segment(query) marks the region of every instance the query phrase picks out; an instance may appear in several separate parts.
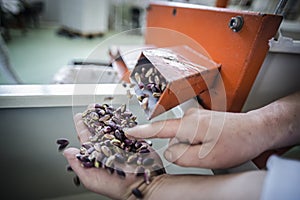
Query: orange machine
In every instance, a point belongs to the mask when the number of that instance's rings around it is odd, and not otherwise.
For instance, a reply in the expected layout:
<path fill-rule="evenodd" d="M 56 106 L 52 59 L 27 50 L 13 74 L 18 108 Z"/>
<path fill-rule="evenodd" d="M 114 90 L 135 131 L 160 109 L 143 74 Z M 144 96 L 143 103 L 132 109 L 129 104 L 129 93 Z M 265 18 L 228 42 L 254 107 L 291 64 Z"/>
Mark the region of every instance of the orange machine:
<path fill-rule="evenodd" d="M 276 34 L 282 19 L 282 16 L 254 12 L 242 11 L 233 11 L 228 9 L 208 7 L 198 5 L 168 2 L 156 2 L 150 4 L 147 10 L 147 29 L 145 35 L 146 44 L 154 45 L 157 47 L 165 47 L 183 45 L 190 45 L 179 39 L 177 34 L 173 34 L 169 30 L 183 34 L 189 37 L 201 46 L 210 58 L 216 62 L 221 64 L 220 75 L 212 88 L 201 93 L 199 96 L 202 100 L 205 107 L 215 110 L 223 110 L 237 112 L 241 111 L 243 105 L 267 53 L 269 48 L 268 41 Z M 221 91 L 225 88 L 225 94 Z M 161 27 L 161 31 L 156 30 Z M 226 105 L 223 104 L 225 98 Z M 193 48 L 197 49 L 197 47 L 191 46 Z M 157 27 L 152 29 L 151 27 Z"/>
<path fill-rule="evenodd" d="M 282 20 L 282 16 L 271 14 L 264 14 L 256 12 L 242 11 L 235 11 L 224 8 L 218 8 L 189 4 L 170 2 L 152 2 L 147 9 L 147 28 L 145 31 L 145 40 L 146 46 L 154 46 L 160 48 L 179 46 L 186 45 L 212 60 L 220 65 L 218 76 L 209 77 L 213 80 L 213 84 L 206 88 L 203 88 L 198 95 L 202 101 L 201 104 L 208 109 L 235 112 L 240 112 L 254 82 L 269 49 L 268 41 L 275 36 Z M 121 68 L 123 80 L 128 81 L 129 74 L 124 61 L 120 60 L 123 65 L 116 65 Z M 264 166 L 267 156 L 257 159 L 256 164 L 260 167 Z M 217 6 L 221 7 L 226 7 L 227 1 L 219 0 Z M 163 106 L 168 109 L 177 105 L 166 103 Z M 172 95 L 163 95 L 163 97 L 171 100 Z M 165 99 L 160 102 L 171 102 Z M 158 114 L 154 112 L 153 117 Z"/>
<path fill-rule="evenodd" d="M 282 20 L 282 17 L 278 15 L 244 11 L 233 11 L 228 9 L 207 7 L 196 5 L 165 2 L 153 3 L 148 7 L 147 22 L 147 27 L 156 27 L 163 28 L 162 31 L 155 31 L 151 28 L 147 29 L 145 37 L 146 43 L 160 47 L 180 45 L 180 40 L 177 34 L 170 34 L 170 30 L 176 31 L 189 37 L 201 46 L 200 51 L 216 62 L 221 64 L 220 75 L 214 85 L 209 89 L 199 94 L 203 105 L 210 109 L 237 112 L 241 110 L 268 51 L 268 41 L 275 36 Z M 254 160 L 257 166 L 264 167 L 268 156 L 273 152 L 267 152 Z M 226 2 L 217 1 L 226 6 Z"/>

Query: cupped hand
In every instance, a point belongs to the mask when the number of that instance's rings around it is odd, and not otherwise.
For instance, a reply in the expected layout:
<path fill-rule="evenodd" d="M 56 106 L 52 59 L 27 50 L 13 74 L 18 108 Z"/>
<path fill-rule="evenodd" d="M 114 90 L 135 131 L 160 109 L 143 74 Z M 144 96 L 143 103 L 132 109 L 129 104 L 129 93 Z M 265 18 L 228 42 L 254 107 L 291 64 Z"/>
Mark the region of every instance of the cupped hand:
<path fill-rule="evenodd" d="M 198 167 L 216 169 L 232 167 L 241 164 L 246 161 L 251 160 L 265 150 L 263 136 L 259 135 L 259 117 L 253 115 L 249 113 L 233 113 L 212 111 L 201 108 L 192 108 L 186 112 L 181 119 L 172 119 L 164 121 L 155 122 L 151 124 L 139 125 L 126 131 L 127 137 L 134 138 L 171 138 L 170 143 L 164 155 L 167 160 L 181 166 L 192 167 Z"/>
<path fill-rule="evenodd" d="M 116 172 L 112 174 L 108 173 L 107 169 L 99 168 L 87 168 L 83 167 L 80 161 L 75 157 L 79 153 L 79 149 L 75 148 L 68 148 L 63 153 L 72 169 L 76 174 L 79 177 L 80 181 L 87 189 L 99 194 L 115 199 L 127 199 L 131 194 L 131 190 L 138 186 L 138 185 L 144 181 L 143 176 L 137 177 L 134 173 L 136 165 L 130 165 L 125 162 L 125 164 L 115 163 L 115 169 L 120 169 L 126 173 L 126 177 L 118 175 Z M 82 119 L 82 114 L 80 113 L 74 116 L 74 120 L 79 140 L 81 144 L 87 142 L 91 134 Z M 155 158 L 155 162 L 163 166 L 160 158 L 156 152 L 152 148 L 149 157 Z M 156 186 L 152 184 L 152 183 L 146 187 L 152 188 Z"/>

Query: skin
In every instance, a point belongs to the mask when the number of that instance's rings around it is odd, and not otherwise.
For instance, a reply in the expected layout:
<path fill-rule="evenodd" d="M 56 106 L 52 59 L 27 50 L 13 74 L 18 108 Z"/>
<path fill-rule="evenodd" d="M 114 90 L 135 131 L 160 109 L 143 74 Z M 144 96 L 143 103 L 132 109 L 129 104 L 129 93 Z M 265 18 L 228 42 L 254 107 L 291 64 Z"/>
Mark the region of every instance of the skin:
<path fill-rule="evenodd" d="M 166 159 L 179 165 L 183 166 L 187 166 L 211 168 L 221 168 L 234 166 L 242 163 L 255 157 L 266 150 L 289 146 L 299 144 L 300 138 L 300 100 L 300 92 L 294 94 L 276 101 L 262 108 L 246 113 L 225 113 L 205 110 L 203 109 L 192 109 L 187 112 L 182 119 L 176 119 L 144 125 L 138 126 L 127 131 L 127 137 L 144 138 L 170 138 L 171 140 L 168 148 L 165 153 Z M 190 199 L 259 199 L 266 173 L 265 171 L 254 171 L 225 175 L 206 176 L 198 175 L 171 175 L 167 174 L 156 177 L 143 191 L 145 195 L 145 199 L 183 199 L 188 197 Z M 86 188 L 92 191 L 109 197 L 115 199 L 126 199 L 131 198 L 130 191 L 139 180 L 132 175 L 125 179 L 121 179 L 115 175 L 109 175 L 105 170 L 99 169 L 88 169 L 81 167 L 79 161 L 74 157 L 79 150 L 74 148 L 69 148 L 63 152 L 72 168 L 79 177 Z M 79 139 L 82 142 L 86 141 L 89 136 L 89 132 L 76 114 L 75 119 L 75 123 Z M 213 118 L 215 123 L 210 123 Z"/>
<path fill-rule="evenodd" d="M 173 175 L 165 174 L 154 178 L 149 186 L 143 189 L 144 199 L 181 199 L 188 195 L 190 199 L 217 199 L 219 194 L 215 192 L 215 187 L 222 188 L 223 193 L 222 196 L 228 198 L 232 198 L 231 190 L 236 190 L 237 186 L 242 184 L 249 189 L 246 192 L 242 191 L 236 191 L 234 195 L 236 199 L 239 199 L 245 195 L 248 195 L 249 199 L 258 199 L 266 172 L 249 172 L 247 173 L 231 175 L 213 176 L 189 175 Z M 113 199 L 135 199 L 135 197 L 131 195 L 131 190 L 136 187 L 137 183 L 142 182 L 141 178 L 137 178 L 131 173 L 133 169 L 129 165 L 117 166 L 127 172 L 126 179 L 122 179 L 115 174 L 110 175 L 105 169 L 87 168 L 82 167 L 80 162 L 76 159 L 76 154 L 79 153 L 79 149 L 75 148 L 68 148 L 63 153 L 73 170 L 80 179 L 81 183 L 90 191 L 103 195 Z M 90 135 L 90 134 L 86 127 L 83 123 L 81 117 L 80 113 L 74 116 L 74 120 L 79 140 L 82 144 L 87 141 Z M 151 155 L 160 162 L 160 159 L 157 154 Z M 205 195 L 199 196 L 198 191 L 205 191 Z M 181 191 L 178 193 L 173 191 Z"/>
<path fill-rule="evenodd" d="M 111 175 L 105 169 L 97 168 L 85 168 L 81 166 L 81 164 L 76 157 L 76 154 L 79 153 L 79 149 L 75 148 L 67 148 L 63 153 L 70 165 L 73 170 L 80 179 L 80 182 L 88 189 L 92 191 L 109 197 L 113 199 L 127 199 L 130 194 L 132 189 L 135 188 L 135 184 L 142 181 L 144 179 L 141 177 L 136 177 L 134 173 L 135 167 L 127 164 L 123 164 L 115 163 L 115 167 L 122 169 L 126 174 L 126 179 L 120 177 L 115 173 Z M 91 133 L 89 132 L 82 119 L 82 115 L 83 114 L 79 113 L 74 116 L 74 121 L 78 137 L 81 144 L 87 142 Z M 159 156 L 152 150 L 148 157 L 153 157 L 162 167 L 163 165 Z"/>
<path fill-rule="evenodd" d="M 126 131 L 127 137 L 142 138 L 171 138 L 170 144 L 165 153 L 165 158 L 171 162 L 183 166 L 189 166 L 215 169 L 232 167 L 254 158 L 264 151 L 300 144 L 300 92 L 294 94 L 276 101 L 262 108 L 245 113 L 226 113 L 194 108 L 187 111 L 182 119 L 173 119 L 137 126 Z M 191 157 L 196 159 L 190 159 Z"/>
<path fill-rule="evenodd" d="M 163 179 L 161 179 L 159 187 L 156 187 L 154 191 L 148 195 L 145 199 L 179 199 L 177 200 L 186 199 L 201 199 L 205 200 L 212 199 L 233 199 L 231 200 L 240 199 L 251 200 L 260 198 L 262 187 L 266 173 L 265 171 L 252 171 L 254 172 L 249 172 L 226 175 L 207 176 L 195 175 L 165 175 Z M 242 188 L 247 188 L 247 190 L 241 189 Z"/>

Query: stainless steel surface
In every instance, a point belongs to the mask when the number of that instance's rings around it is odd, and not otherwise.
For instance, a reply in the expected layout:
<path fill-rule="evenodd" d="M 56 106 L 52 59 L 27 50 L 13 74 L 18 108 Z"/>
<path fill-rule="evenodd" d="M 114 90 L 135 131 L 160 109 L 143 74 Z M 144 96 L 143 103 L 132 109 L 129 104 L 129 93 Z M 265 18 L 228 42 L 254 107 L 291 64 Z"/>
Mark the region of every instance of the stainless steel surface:
<path fill-rule="evenodd" d="M 274 14 L 282 14 L 283 11 L 285 6 L 288 1 L 289 0 L 280 0 L 278 3 L 274 12 Z"/>
<path fill-rule="evenodd" d="M 270 41 L 270 51 L 266 57 L 244 105 L 243 111 L 246 111 L 258 108 L 266 105 L 274 101 L 279 98 L 283 97 L 292 93 L 300 90 L 300 81 L 299 77 L 300 69 L 299 62 L 300 64 L 300 41 L 294 41 L 290 38 L 279 38 L 279 41 Z"/>
<path fill-rule="evenodd" d="M 131 90 L 132 93 L 134 91 L 129 88 L 125 88 L 120 84 L 68 84 L 64 85 L 0 85 L 0 108 L 8 108 L 41 107 L 51 107 L 74 106 L 87 105 L 96 101 L 103 102 L 105 97 L 112 96 L 116 97 L 113 101 L 120 104 L 126 102 L 127 102 L 128 98 L 126 96 L 127 90 Z"/>

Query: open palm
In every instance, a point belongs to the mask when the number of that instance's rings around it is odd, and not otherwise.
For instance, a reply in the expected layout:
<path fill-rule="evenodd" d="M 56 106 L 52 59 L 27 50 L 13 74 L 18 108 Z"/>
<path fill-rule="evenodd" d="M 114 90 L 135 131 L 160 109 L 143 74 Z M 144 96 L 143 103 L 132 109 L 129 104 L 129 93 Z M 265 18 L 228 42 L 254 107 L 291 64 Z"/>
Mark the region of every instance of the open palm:
<path fill-rule="evenodd" d="M 100 194 L 116 199 L 127 199 L 133 189 L 143 183 L 146 178 L 142 175 L 137 177 L 136 168 L 139 166 L 130 164 L 126 162 L 122 163 L 116 162 L 115 161 L 113 169 L 97 168 L 94 167 L 88 168 L 82 166 L 82 162 L 78 160 L 76 156 L 79 154 L 80 150 L 76 148 L 69 148 L 64 151 L 64 155 L 67 159 L 70 165 L 73 170 L 77 175 L 82 183 L 87 189 Z M 90 138 L 92 135 L 82 118 L 82 114 L 79 113 L 74 116 L 74 120 L 79 141 L 82 144 L 89 142 Z M 154 159 L 154 163 L 158 166 L 163 166 L 160 158 L 158 154 L 151 148 L 149 148 L 150 152 L 147 158 Z M 152 167 L 151 169 L 151 176 L 159 175 L 161 173 L 154 172 Z M 150 170 L 150 166 L 144 166 L 145 168 Z M 163 169 L 157 169 L 161 171 L 162 173 Z"/>

